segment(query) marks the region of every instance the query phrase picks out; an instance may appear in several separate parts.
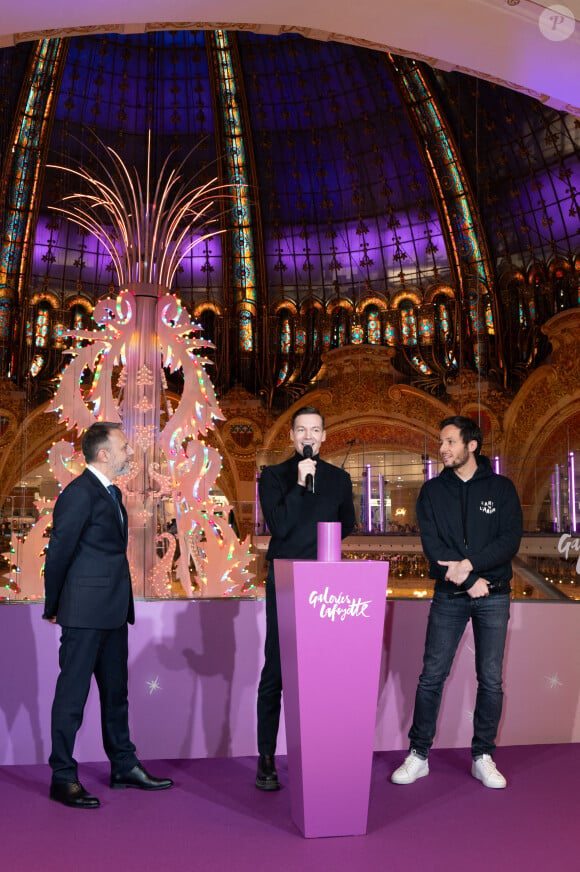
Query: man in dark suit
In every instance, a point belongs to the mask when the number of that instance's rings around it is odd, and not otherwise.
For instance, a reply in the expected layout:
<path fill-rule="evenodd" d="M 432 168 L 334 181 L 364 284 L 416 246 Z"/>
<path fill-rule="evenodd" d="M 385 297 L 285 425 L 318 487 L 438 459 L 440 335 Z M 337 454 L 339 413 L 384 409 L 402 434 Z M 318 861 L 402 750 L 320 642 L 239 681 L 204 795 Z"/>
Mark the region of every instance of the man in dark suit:
<path fill-rule="evenodd" d="M 172 780 L 152 777 L 140 763 L 130 738 L 128 720 L 128 623 L 134 623 L 134 607 L 127 551 L 127 514 L 121 499 L 121 491 L 111 483 L 119 475 L 127 472 L 133 452 L 119 423 L 97 422 L 82 437 L 82 450 L 88 468 L 63 490 L 56 503 L 53 514 L 53 527 L 45 562 L 45 619 L 62 627 L 59 661 L 60 669 L 52 710 L 51 730 L 52 748 L 49 763 L 53 771 L 49 798 L 75 808 L 96 808 L 101 803 L 83 788 L 78 779 L 77 764 L 73 756 L 75 738 L 81 723 L 92 676 L 96 678 L 100 699 L 102 732 L 105 751 L 111 763 L 111 787 L 157 790 L 172 787 Z"/>

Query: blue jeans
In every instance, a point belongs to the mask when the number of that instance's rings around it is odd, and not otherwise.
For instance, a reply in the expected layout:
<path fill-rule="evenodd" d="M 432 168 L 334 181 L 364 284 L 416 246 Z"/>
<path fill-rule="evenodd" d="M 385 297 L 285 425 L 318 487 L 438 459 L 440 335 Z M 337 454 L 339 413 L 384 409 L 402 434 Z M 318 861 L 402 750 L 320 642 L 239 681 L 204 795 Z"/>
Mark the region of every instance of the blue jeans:
<path fill-rule="evenodd" d="M 510 606 L 510 595 L 501 593 L 473 599 L 467 595 L 456 596 L 435 592 L 429 615 L 422 672 L 420 676 L 416 694 L 413 722 L 409 733 L 410 747 L 420 756 L 426 759 L 434 739 L 444 683 L 450 671 L 459 642 L 471 617 L 475 646 L 475 659 L 478 687 L 473 721 L 474 731 L 471 748 L 473 758 L 486 754 L 493 755 L 503 702 L 502 679 L 503 660 Z"/>

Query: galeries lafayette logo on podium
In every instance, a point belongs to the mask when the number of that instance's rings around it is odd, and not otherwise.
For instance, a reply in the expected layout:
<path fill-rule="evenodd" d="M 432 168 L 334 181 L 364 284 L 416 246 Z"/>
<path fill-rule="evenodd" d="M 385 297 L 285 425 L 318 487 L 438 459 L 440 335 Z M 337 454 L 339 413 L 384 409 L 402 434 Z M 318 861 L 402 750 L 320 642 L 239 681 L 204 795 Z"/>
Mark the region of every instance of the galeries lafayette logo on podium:
<path fill-rule="evenodd" d="M 310 593 L 309 600 L 309 604 L 315 608 L 319 608 L 319 616 L 322 618 L 327 618 L 334 622 L 337 620 L 344 621 L 348 618 L 366 618 L 370 617 L 367 610 L 373 600 L 364 601 L 361 597 L 357 598 L 345 593 L 331 594 L 328 587 L 321 593 L 315 590 Z"/>

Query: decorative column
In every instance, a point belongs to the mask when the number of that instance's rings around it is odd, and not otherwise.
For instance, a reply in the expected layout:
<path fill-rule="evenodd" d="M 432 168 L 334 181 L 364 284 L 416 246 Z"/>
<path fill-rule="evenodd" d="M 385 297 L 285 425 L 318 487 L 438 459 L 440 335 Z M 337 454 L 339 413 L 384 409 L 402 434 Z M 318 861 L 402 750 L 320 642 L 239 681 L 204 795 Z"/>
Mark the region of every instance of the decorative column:
<path fill-rule="evenodd" d="M 364 495 L 364 519 L 366 531 L 369 534 L 373 532 L 372 511 L 372 468 L 370 464 L 366 464 L 363 481 Z"/>
<path fill-rule="evenodd" d="M 157 559 L 156 552 L 159 504 L 158 482 L 153 477 L 153 472 L 160 467 L 160 413 L 162 358 L 158 335 L 158 303 L 163 289 L 145 283 L 129 284 L 128 291 L 133 297 L 135 308 L 134 325 L 126 346 L 122 401 L 120 408 L 124 429 L 130 436 L 135 453 L 133 460 L 137 468 L 137 475 L 127 482 L 127 504 L 132 530 L 129 546 L 129 558 L 131 565 L 142 568 L 144 579 L 151 579 Z"/>
<path fill-rule="evenodd" d="M 235 73 L 229 34 L 222 30 L 215 30 L 211 42 L 215 56 L 214 70 L 217 80 L 225 153 L 226 176 L 231 189 L 233 202 L 229 211 L 229 234 L 232 268 L 232 284 L 235 312 L 238 325 L 238 351 L 248 353 L 255 351 L 255 331 L 257 311 L 257 294 L 252 219 L 249 195 L 249 183 L 245 141 L 242 123 L 242 109 L 239 91 L 240 86 Z"/>
<path fill-rule="evenodd" d="M 450 259 L 467 313 L 472 340 L 475 364 L 480 372 L 486 371 L 485 314 L 483 297 L 490 294 L 494 287 L 492 266 L 484 230 L 470 185 L 451 132 L 420 63 L 412 60 L 388 55 L 394 74 L 393 78 L 406 108 L 435 189 L 441 223 L 447 239 Z M 497 314 L 490 311 L 487 317 L 489 334 L 496 335 L 500 327 Z M 489 302 L 495 307 L 496 303 L 493 294 Z"/>
<path fill-rule="evenodd" d="M 553 531 L 558 533 L 561 532 L 561 503 L 560 480 L 560 468 L 559 464 L 555 464 L 554 472 L 551 478 L 551 497 L 552 509 Z"/>
<path fill-rule="evenodd" d="M 575 470 L 575 457 L 574 452 L 570 451 L 568 457 L 568 487 L 569 509 L 569 523 L 571 535 L 577 533 L 577 512 L 576 493 Z"/>
<path fill-rule="evenodd" d="M 383 474 L 379 473 L 378 478 L 378 485 L 379 507 L 379 533 L 385 533 L 385 512 L 384 489 L 384 478 Z"/>

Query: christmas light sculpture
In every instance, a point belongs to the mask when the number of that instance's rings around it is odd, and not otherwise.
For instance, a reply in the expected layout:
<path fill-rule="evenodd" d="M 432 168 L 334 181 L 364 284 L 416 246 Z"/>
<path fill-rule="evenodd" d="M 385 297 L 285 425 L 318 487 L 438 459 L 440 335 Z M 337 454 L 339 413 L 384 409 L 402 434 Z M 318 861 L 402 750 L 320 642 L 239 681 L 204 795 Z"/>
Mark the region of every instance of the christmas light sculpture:
<path fill-rule="evenodd" d="M 213 490 L 223 462 L 218 450 L 202 441 L 222 416 L 206 366 L 210 363 L 203 350 L 212 347 L 175 296 L 168 292 L 182 258 L 196 245 L 220 231 L 210 230 L 216 200 L 230 195 L 213 180 L 197 188 L 182 179 L 187 158 L 170 170 L 171 156 L 165 161 L 152 195 L 149 142 L 144 193 L 135 167 L 131 173 L 114 150 L 99 141 L 103 158 L 91 150 L 104 178 L 93 177 L 84 167 L 56 167 L 79 178 L 87 191 L 70 195 L 56 210 L 94 235 L 110 254 L 122 290 L 116 298 L 100 300 L 92 314 L 99 330 L 72 329 L 63 334 L 78 340 L 67 352 L 70 356 L 49 411 L 58 411 L 69 432 L 74 429 L 80 434 L 96 420 L 121 422 L 135 451 L 129 473 L 117 479 L 129 516 L 129 557 L 136 594 L 148 596 L 226 596 L 244 593 L 252 577 L 247 568 L 252 558 L 248 538 L 241 543 L 228 522 L 231 508 L 215 498 Z M 11 581 L 27 598 L 36 596 L 43 557 L 37 544 L 51 517 L 43 503 L 39 532 L 32 531 L 18 551 L 25 556 L 14 565 Z M 184 387 L 176 406 L 168 397 L 165 371 L 182 370 Z M 53 458 L 61 469 L 60 483 L 67 474 L 62 451 L 54 447 Z M 20 565 L 26 561 L 33 591 L 29 590 Z M 176 531 L 167 529 L 166 518 L 175 519 Z"/>

